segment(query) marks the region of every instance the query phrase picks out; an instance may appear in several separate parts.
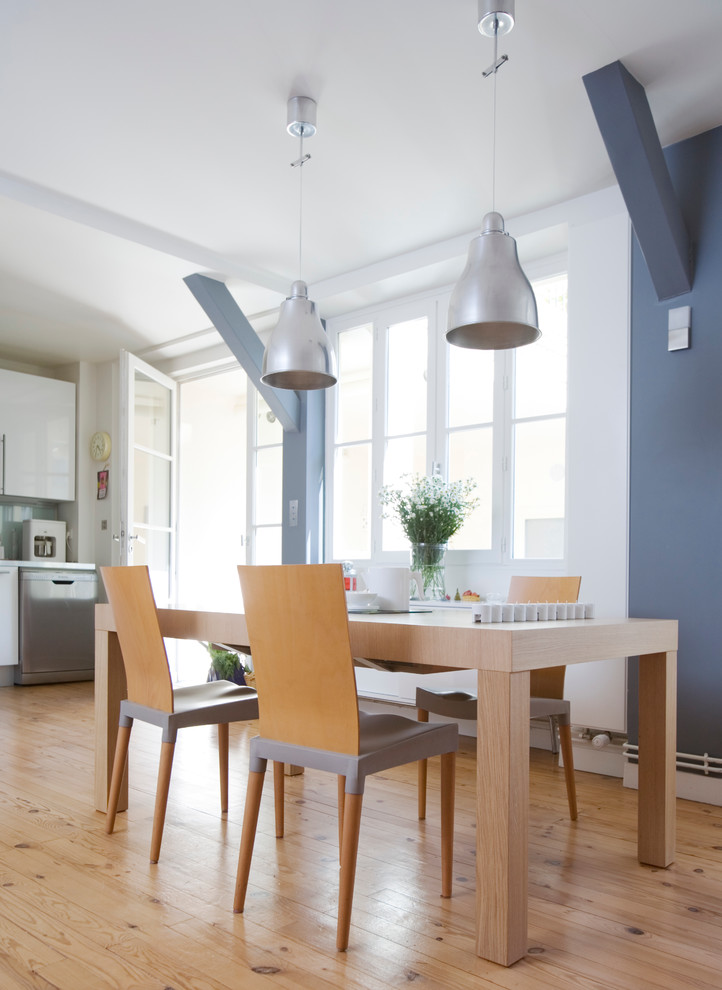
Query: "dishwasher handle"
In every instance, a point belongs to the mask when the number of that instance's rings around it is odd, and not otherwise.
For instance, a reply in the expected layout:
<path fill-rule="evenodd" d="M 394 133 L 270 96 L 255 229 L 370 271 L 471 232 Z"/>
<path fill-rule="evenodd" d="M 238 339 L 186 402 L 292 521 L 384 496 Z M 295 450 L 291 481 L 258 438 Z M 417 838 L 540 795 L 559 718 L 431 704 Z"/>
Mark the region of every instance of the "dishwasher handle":
<path fill-rule="evenodd" d="M 58 585 L 71 585 L 75 583 L 74 579 L 51 579 L 53 584 Z"/>

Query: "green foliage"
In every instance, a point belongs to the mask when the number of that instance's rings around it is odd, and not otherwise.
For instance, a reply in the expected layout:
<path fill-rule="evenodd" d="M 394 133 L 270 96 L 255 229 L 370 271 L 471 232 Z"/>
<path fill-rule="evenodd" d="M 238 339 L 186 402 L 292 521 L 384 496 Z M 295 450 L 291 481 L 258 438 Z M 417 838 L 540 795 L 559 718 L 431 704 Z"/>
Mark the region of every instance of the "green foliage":
<path fill-rule="evenodd" d="M 242 661 L 240 654 L 235 651 L 229 650 L 212 643 L 206 643 L 205 646 L 211 658 L 211 665 L 213 669 L 218 675 L 220 679 L 225 679 L 232 680 L 235 672 L 242 669 L 244 673 L 250 673 L 251 668 Z"/>
<path fill-rule="evenodd" d="M 386 486 L 380 491 L 380 502 L 385 507 L 384 518 L 397 517 L 410 543 L 444 544 L 459 530 L 468 516 L 478 503 L 478 499 L 472 495 L 477 483 L 470 479 L 448 483 L 438 476 L 426 477 L 405 475 L 401 480 L 408 479 L 405 489 L 396 489 Z"/>

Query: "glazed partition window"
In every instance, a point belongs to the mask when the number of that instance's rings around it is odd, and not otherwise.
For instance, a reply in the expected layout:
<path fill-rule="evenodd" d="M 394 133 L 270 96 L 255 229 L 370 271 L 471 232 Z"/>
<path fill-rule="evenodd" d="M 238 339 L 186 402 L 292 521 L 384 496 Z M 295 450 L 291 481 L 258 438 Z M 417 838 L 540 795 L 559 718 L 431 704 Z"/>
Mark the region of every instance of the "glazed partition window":
<path fill-rule="evenodd" d="M 383 516 L 378 496 L 381 486 L 402 484 L 403 475 L 440 475 L 449 480 L 474 478 L 479 505 L 448 546 L 458 563 L 523 559 L 561 560 L 565 553 L 565 463 L 567 387 L 567 275 L 562 272 L 532 280 L 540 313 L 541 340 L 517 351 L 486 352 L 450 347 L 444 336 L 448 295 L 428 296 L 402 305 L 329 322 L 329 330 L 339 359 L 339 385 L 327 394 L 327 558 L 396 562 L 408 557 L 408 542 L 398 524 Z"/>

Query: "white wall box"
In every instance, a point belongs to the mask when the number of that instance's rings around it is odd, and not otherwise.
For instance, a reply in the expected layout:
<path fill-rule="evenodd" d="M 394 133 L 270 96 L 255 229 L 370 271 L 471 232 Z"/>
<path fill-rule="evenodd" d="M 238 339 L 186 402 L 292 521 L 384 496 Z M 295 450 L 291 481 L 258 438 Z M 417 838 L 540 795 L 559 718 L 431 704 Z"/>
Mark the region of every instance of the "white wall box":
<path fill-rule="evenodd" d="M 0 494 L 7 496 L 45 499 L 53 501 L 73 501 L 75 493 L 75 387 L 73 383 L 0 369 Z"/>

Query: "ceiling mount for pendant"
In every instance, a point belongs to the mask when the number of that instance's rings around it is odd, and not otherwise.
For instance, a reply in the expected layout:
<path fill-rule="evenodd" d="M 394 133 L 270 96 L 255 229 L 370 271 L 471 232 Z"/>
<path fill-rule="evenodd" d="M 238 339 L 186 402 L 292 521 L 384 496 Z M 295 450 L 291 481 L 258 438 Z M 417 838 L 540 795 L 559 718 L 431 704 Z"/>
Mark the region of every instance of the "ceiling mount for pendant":
<path fill-rule="evenodd" d="M 298 96 L 289 98 L 287 106 L 287 132 L 295 137 L 310 138 L 316 134 L 316 116 L 317 106 L 316 101 L 309 97 Z"/>
<path fill-rule="evenodd" d="M 515 0 L 478 0 L 478 31 L 487 37 L 502 36 L 512 31 L 515 22 L 514 13 Z"/>

